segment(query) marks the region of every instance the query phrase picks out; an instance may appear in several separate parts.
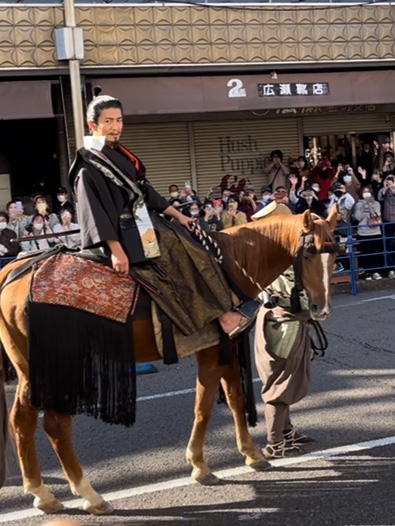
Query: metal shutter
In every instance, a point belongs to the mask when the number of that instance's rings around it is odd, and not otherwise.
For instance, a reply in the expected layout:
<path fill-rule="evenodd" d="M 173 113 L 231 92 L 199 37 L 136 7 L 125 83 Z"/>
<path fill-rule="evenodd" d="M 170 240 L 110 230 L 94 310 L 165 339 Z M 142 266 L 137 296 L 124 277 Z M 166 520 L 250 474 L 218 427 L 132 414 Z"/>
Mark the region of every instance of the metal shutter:
<path fill-rule="evenodd" d="M 239 179 L 248 178 L 255 187 L 257 194 L 261 186 L 267 182 L 267 178 L 263 174 L 263 168 L 270 160 L 270 152 L 275 149 L 280 149 L 284 155 L 284 164 L 288 165 L 288 159 L 292 152 L 298 152 L 299 148 L 298 135 L 298 126 L 296 118 L 275 119 L 214 122 L 197 122 L 193 124 L 194 150 L 196 160 L 197 188 L 200 196 L 205 196 L 210 187 L 217 186 L 224 175 L 238 176 Z M 232 181 L 233 177 L 228 180 Z"/>
<path fill-rule="evenodd" d="M 191 180 L 191 165 L 187 123 L 157 123 L 153 124 L 125 124 L 122 136 L 122 143 L 142 160 L 146 168 L 149 181 L 163 197 L 168 197 L 168 188 L 171 183 L 181 185 L 187 180 Z"/>
<path fill-rule="evenodd" d="M 372 113 L 370 114 L 358 114 L 332 115 L 328 114 L 324 115 L 316 116 L 303 117 L 303 128 L 304 136 L 324 135 L 348 133 L 353 132 L 359 134 L 374 132 L 391 132 L 395 127 L 395 117 L 393 114 L 379 113 Z"/>

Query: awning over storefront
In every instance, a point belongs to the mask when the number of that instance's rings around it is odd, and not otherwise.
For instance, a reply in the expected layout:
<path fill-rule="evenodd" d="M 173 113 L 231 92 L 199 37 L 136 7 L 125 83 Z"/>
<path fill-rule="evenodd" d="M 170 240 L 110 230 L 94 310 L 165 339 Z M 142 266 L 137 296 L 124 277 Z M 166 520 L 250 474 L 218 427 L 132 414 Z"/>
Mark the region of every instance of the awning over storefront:
<path fill-rule="evenodd" d="M 311 113 L 308 108 L 326 108 L 346 106 L 383 105 L 394 104 L 395 71 L 374 71 L 366 72 L 312 73 L 288 74 L 279 72 L 270 74 L 254 75 L 174 77 L 128 78 L 109 78 L 91 80 L 93 86 L 98 85 L 102 87 L 102 93 L 112 95 L 120 99 L 124 105 L 125 115 L 137 115 L 216 112 L 251 110 L 266 111 L 270 114 L 296 114 Z"/>
<path fill-rule="evenodd" d="M 49 81 L 15 81 L 13 82 L 0 82 L 0 120 L 43 118 L 53 117 L 53 113 L 51 97 L 51 85 Z"/>

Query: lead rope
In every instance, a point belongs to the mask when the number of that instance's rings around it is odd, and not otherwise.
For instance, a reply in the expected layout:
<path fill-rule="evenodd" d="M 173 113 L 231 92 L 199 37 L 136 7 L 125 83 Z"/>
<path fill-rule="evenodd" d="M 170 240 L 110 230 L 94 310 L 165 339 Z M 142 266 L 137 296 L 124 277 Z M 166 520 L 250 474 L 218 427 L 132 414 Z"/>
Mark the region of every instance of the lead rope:
<path fill-rule="evenodd" d="M 210 245 L 214 248 L 215 253 L 213 254 L 215 259 L 217 263 L 222 264 L 223 260 L 223 255 L 221 249 L 219 245 L 207 232 L 203 230 L 199 224 L 195 222 L 191 225 L 193 233 L 194 233 L 204 248 L 208 251 L 212 252 Z M 266 289 L 262 288 L 260 284 L 254 280 L 240 264 L 236 259 L 235 264 L 242 274 L 247 279 L 258 289 L 260 293 L 265 292 L 270 295 L 270 292 Z"/>

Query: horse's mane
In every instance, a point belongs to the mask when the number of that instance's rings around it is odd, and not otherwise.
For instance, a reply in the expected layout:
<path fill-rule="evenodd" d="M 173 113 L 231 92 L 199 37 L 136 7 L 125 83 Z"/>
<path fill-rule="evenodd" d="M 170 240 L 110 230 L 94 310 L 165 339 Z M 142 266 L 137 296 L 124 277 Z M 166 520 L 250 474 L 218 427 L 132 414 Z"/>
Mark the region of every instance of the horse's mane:
<path fill-rule="evenodd" d="M 251 276 L 256 278 L 263 269 L 280 268 L 280 273 L 291 264 L 292 260 L 296 255 L 299 248 L 303 229 L 303 214 L 299 215 L 279 215 L 226 229 L 223 233 L 221 244 L 232 261 L 236 261 Z M 328 222 L 313 214 L 312 215 L 314 244 L 318 252 L 322 250 L 325 243 L 336 243 Z M 245 249 L 253 247 L 253 251 Z"/>

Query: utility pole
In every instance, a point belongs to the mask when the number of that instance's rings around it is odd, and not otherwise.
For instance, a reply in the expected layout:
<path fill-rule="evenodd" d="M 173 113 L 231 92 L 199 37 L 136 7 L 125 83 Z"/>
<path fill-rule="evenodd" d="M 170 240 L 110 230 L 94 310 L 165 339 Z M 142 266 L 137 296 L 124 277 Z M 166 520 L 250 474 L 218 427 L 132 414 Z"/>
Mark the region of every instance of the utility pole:
<path fill-rule="evenodd" d="M 84 123 L 81 82 L 80 67 L 80 62 L 84 57 L 83 33 L 81 28 L 77 28 L 75 12 L 74 0 L 64 0 L 64 9 L 65 27 L 55 30 L 58 60 L 69 60 L 69 67 L 74 125 L 76 148 L 78 149 L 83 146 L 84 130 Z"/>

